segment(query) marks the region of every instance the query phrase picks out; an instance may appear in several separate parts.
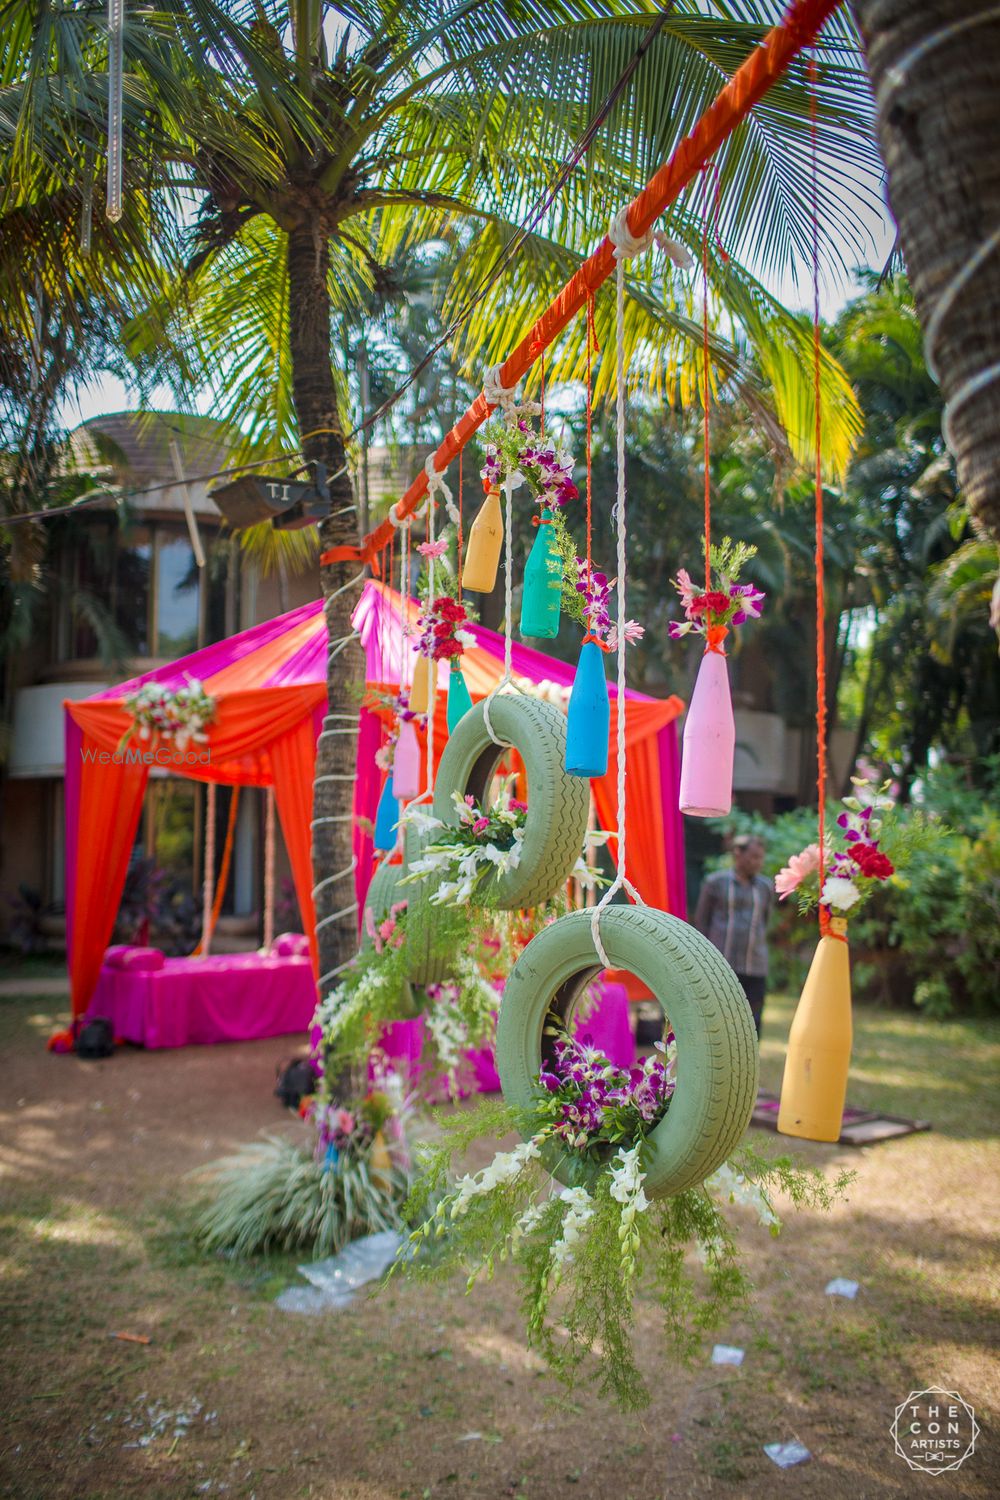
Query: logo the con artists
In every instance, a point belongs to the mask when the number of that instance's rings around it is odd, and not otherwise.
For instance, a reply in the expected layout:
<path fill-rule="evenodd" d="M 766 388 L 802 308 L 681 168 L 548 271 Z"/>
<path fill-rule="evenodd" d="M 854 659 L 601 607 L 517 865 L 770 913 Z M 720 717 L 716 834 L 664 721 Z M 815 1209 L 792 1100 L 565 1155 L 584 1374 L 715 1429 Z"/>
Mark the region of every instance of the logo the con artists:
<path fill-rule="evenodd" d="M 911 1469 L 934 1474 L 957 1469 L 974 1451 L 979 1430 L 973 1408 L 956 1392 L 934 1387 L 927 1390 L 912 1392 L 896 1410 L 891 1430 L 897 1454 L 905 1460 Z"/>

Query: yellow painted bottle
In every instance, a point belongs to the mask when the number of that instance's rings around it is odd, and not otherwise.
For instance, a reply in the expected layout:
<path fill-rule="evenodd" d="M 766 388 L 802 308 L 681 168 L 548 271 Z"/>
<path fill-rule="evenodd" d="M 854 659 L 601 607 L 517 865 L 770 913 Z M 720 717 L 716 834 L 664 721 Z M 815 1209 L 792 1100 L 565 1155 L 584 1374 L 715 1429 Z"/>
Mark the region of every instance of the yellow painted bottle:
<path fill-rule="evenodd" d="M 412 713 L 427 714 L 430 710 L 432 694 L 436 692 L 437 662 L 425 655 L 418 655 L 414 663 L 413 676 L 409 694 L 409 708 Z"/>
<path fill-rule="evenodd" d="M 824 1142 L 835 1142 L 840 1138 L 852 1044 L 850 965 L 846 917 L 831 917 L 828 931 L 820 937 L 791 1027 L 783 1079 L 777 1130 L 786 1135 Z"/>
<path fill-rule="evenodd" d="M 489 593 L 495 586 L 504 533 L 499 491 L 490 487 L 470 529 L 462 577 L 463 588 L 474 592 Z"/>

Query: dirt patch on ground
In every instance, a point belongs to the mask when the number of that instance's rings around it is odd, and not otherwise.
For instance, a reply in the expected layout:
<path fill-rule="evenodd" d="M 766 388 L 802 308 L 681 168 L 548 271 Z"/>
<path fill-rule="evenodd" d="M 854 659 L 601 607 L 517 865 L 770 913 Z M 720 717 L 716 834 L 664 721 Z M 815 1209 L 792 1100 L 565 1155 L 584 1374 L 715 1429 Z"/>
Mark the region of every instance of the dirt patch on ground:
<path fill-rule="evenodd" d="M 657 1497 L 762 1495 L 777 1487 L 793 1497 L 902 1497 L 934 1482 L 936 1494 L 985 1497 L 1000 1491 L 994 1416 L 997 1394 L 994 1261 L 997 1159 L 986 1111 L 998 1061 L 998 1028 L 868 1013 L 859 1017 L 852 1102 L 934 1119 L 935 1131 L 860 1152 L 806 1146 L 808 1160 L 859 1172 L 849 1200 L 829 1215 L 795 1215 L 777 1241 L 747 1221 L 743 1233 L 760 1293 L 755 1322 L 724 1328 L 718 1339 L 747 1349 L 743 1368 L 682 1367 L 663 1346 L 652 1305 L 639 1308 L 637 1342 L 654 1401 L 642 1417 L 622 1417 L 585 1390 L 566 1396 L 524 1347 L 515 1287 L 505 1275 L 466 1298 L 462 1282 L 405 1286 L 312 1321 L 281 1313 L 272 1304 L 277 1289 L 295 1279 L 291 1261 L 235 1265 L 194 1255 L 183 1227 L 193 1185 L 187 1174 L 266 1129 L 297 1130 L 272 1097 L 276 1063 L 295 1049 L 293 1039 L 174 1052 L 125 1051 L 99 1065 L 46 1054 L 41 1043 L 59 1019 L 43 1000 L 0 1001 L 0 1036 L 6 1085 L 0 1109 L 0 1310 L 4 1355 L 0 1386 L 0 1494 L 17 1498 L 255 1496 L 260 1500 L 422 1500 L 426 1497 L 520 1497 L 526 1500 L 652 1500 Z M 894 1409 L 913 1389 L 954 1388 L 975 1406 L 982 1431 L 977 1451 L 959 1471 L 930 1480 L 896 1458 L 889 1429 Z M 771 1005 L 764 1082 L 776 1088 L 790 1008 Z M 812 1450 L 812 1462 L 782 1473 L 763 1455 L 763 1443 L 794 1439 Z M 824 1284 L 836 1274 L 862 1282 L 856 1303 L 824 1297 Z M 116 1330 L 147 1336 L 149 1345 L 115 1341 Z"/>

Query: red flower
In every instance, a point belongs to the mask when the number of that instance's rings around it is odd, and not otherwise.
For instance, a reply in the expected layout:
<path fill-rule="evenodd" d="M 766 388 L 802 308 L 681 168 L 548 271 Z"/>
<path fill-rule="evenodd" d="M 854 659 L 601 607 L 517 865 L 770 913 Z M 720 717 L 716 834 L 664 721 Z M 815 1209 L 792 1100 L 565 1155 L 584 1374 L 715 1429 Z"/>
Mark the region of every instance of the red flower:
<path fill-rule="evenodd" d="M 894 867 L 890 860 L 873 845 L 867 844 L 856 844 L 848 850 L 849 856 L 857 863 L 864 877 L 882 880 L 886 879 L 894 873 Z"/>
<path fill-rule="evenodd" d="M 712 591 L 696 597 L 691 602 L 690 609 L 692 613 L 700 613 L 711 612 L 717 614 L 725 613 L 732 601 L 726 593 L 719 591 Z"/>
<path fill-rule="evenodd" d="M 434 655 L 436 661 L 462 655 L 462 645 L 452 637 L 451 639 L 439 641 L 435 644 Z"/>

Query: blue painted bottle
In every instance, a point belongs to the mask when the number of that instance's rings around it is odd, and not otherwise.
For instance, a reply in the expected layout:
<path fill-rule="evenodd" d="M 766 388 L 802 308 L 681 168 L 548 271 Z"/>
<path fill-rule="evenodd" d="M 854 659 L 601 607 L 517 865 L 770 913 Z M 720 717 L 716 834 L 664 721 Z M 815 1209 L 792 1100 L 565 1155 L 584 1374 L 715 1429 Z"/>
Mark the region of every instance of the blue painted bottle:
<path fill-rule="evenodd" d="M 606 774 L 608 764 L 610 719 L 610 706 L 603 652 L 595 640 L 584 638 L 569 702 L 565 764 L 567 774 L 589 779 Z"/>
<path fill-rule="evenodd" d="M 373 839 L 375 849 L 379 851 L 388 851 L 394 849 L 396 842 L 396 827 L 399 817 L 398 803 L 393 793 L 393 779 L 391 771 L 385 781 L 379 801 L 376 814 Z"/>
<path fill-rule="evenodd" d="M 473 705 L 469 690 L 457 658 L 452 660 L 449 674 L 446 717 L 449 735 L 453 733 L 456 726 L 463 716 L 472 709 Z"/>
<path fill-rule="evenodd" d="M 525 566 L 520 623 L 521 635 L 539 638 L 554 638 L 559 633 L 562 583 L 562 564 L 560 556 L 551 539 L 551 513 L 549 507 L 543 507 L 536 537 Z"/>

